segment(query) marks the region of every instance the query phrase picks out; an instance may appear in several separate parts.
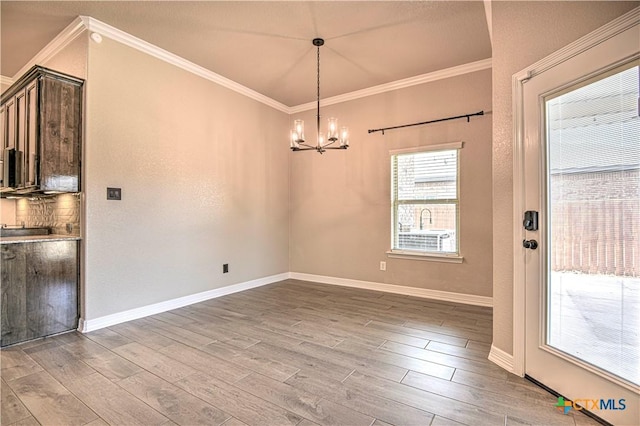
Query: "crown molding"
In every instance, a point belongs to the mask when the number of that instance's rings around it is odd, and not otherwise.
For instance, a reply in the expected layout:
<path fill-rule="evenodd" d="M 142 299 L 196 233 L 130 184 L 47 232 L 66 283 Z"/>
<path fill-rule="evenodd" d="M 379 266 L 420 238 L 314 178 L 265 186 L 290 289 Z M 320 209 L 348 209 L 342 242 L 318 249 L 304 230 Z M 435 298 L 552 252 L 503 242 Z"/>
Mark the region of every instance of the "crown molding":
<path fill-rule="evenodd" d="M 2 82 L 14 81 L 34 65 L 45 62 L 59 52 L 86 30 L 97 33 L 192 73 L 289 115 L 316 108 L 316 101 L 290 107 L 225 77 L 152 44 L 96 19 L 88 16 L 79 16 L 49 43 L 14 75 L 13 80 L 3 76 Z M 492 64 L 491 57 L 482 60 L 383 84 L 321 100 L 321 106 L 330 105 L 354 100 L 370 96 L 465 74 L 491 68 Z"/>
<path fill-rule="evenodd" d="M 29 69 L 35 65 L 39 65 L 49 60 L 67 46 L 86 30 L 82 19 L 79 17 L 73 21 L 52 40 L 29 61 L 12 77 L 14 81 L 26 73 Z"/>
<path fill-rule="evenodd" d="M 288 113 L 289 108 L 285 105 L 249 88 L 172 53 L 98 20 L 90 17 L 84 16 L 80 17 L 89 31 L 94 32 L 135 49 L 206 79 L 250 98 L 283 112 Z"/>
<path fill-rule="evenodd" d="M 325 106 L 354 100 L 391 91 L 397 90 L 435 81 L 449 78 L 490 68 L 492 67 L 492 59 L 489 58 L 457 66 L 387 83 L 332 97 L 321 100 L 321 106 Z M 317 105 L 316 102 L 310 102 L 289 108 L 289 114 L 297 113 L 309 110 L 315 109 Z"/>
<path fill-rule="evenodd" d="M 14 81 L 15 80 L 11 78 L 3 75 L 0 75 L 0 84 L 10 86 Z"/>

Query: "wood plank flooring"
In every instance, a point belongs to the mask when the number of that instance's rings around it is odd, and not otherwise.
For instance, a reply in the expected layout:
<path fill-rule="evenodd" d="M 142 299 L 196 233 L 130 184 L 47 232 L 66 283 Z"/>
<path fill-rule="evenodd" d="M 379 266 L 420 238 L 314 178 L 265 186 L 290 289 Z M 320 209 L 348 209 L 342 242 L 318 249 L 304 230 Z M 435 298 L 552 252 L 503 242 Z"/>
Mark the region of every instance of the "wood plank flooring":
<path fill-rule="evenodd" d="M 85 334 L 69 333 L 1 350 L 1 425 L 162 425 L 343 425 L 347 426 L 424 425 L 592 425 L 597 423 L 577 411 L 565 415 L 555 409 L 555 397 L 525 380 L 512 375 L 487 360 L 491 339 L 492 309 L 291 280 L 238 293 Z"/>

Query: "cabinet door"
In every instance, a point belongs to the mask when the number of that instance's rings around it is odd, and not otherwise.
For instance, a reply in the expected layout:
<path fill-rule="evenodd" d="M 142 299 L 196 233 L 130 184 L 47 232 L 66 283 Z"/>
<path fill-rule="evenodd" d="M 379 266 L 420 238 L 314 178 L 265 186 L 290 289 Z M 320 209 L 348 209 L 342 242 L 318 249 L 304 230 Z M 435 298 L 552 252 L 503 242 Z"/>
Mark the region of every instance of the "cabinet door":
<path fill-rule="evenodd" d="M 5 112 L 6 108 L 3 104 L 0 108 L 0 187 L 4 187 L 4 152 L 6 137 L 6 116 Z"/>
<path fill-rule="evenodd" d="M 5 152 L 3 151 L 3 183 L 2 187 L 15 187 L 18 181 L 18 169 L 19 165 L 13 159 L 20 156 L 15 153 L 16 143 L 16 109 L 15 96 L 5 103 L 5 137 L 3 141 L 4 146 L 4 150 L 12 150 L 6 154 L 10 154 L 11 158 L 5 156 Z M 5 163 L 4 160 L 9 160 Z"/>
<path fill-rule="evenodd" d="M 26 127 L 27 119 L 26 90 L 22 90 L 15 95 L 15 105 L 16 125 L 15 129 L 16 139 L 16 151 L 23 154 L 18 154 L 18 161 L 22 160 L 21 163 L 16 165 L 16 187 L 23 187 L 25 180 L 25 171 L 24 162 L 26 151 Z"/>
<path fill-rule="evenodd" d="M 77 328 L 78 312 L 77 304 L 78 286 L 78 253 L 76 241 L 52 241 L 48 242 L 26 243 L 26 307 L 28 322 L 27 340 L 70 330 Z"/>
<path fill-rule="evenodd" d="M 26 264 L 24 248 L 25 244 L 5 244 L 0 246 L 0 254 L 2 265 L 0 274 L 1 278 L 0 292 L 1 332 L 0 345 L 3 346 L 27 340 L 26 285 Z"/>
<path fill-rule="evenodd" d="M 38 116 L 37 80 L 27 86 L 26 91 L 26 131 L 25 135 L 26 139 L 24 159 L 25 161 L 25 186 L 32 186 L 37 185 L 38 140 Z"/>
<path fill-rule="evenodd" d="M 81 86 L 59 80 L 49 76 L 42 76 L 40 98 L 41 112 L 40 135 L 41 133 L 40 184 L 41 189 L 71 192 L 79 191 L 80 142 L 81 134 Z"/>
<path fill-rule="evenodd" d="M 5 106 L 6 124 L 6 138 L 4 142 L 4 148 L 15 148 L 15 134 L 16 124 L 15 120 L 16 116 L 15 111 L 15 98 L 14 98 L 6 102 Z"/>

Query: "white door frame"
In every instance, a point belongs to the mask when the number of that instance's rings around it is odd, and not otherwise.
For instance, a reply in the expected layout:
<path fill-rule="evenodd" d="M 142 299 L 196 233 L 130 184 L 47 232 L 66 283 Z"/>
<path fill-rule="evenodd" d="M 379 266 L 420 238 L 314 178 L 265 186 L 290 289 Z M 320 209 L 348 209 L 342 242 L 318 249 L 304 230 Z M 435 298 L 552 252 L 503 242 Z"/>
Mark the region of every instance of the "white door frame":
<path fill-rule="evenodd" d="M 525 206 L 524 190 L 525 186 L 524 148 L 526 142 L 524 136 L 524 105 L 523 101 L 524 85 L 528 79 L 544 72 L 640 23 L 640 7 L 638 7 L 590 33 L 539 61 L 512 76 L 513 142 L 513 253 L 514 264 L 513 287 L 513 361 L 512 372 L 523 377 L 525 374 L 525 251 L 522 246 L 525 235 L 522 223 Z"/>

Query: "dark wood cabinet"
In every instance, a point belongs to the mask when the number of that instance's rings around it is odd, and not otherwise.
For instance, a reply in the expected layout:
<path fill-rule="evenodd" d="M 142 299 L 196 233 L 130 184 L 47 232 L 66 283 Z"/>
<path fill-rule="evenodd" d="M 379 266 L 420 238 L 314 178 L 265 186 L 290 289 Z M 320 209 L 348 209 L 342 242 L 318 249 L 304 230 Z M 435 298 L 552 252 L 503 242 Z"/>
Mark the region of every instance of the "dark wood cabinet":
<path fill-rule="evenodd" d="M 69 240 L 64 241 L 30 242 L 24 243 L 2 244 L 0 252 L 2 263 L 0 293 L 1 338 L 0 346 L 4 346 L 75 329 L 78 324 L 78 241 Z"/>
<path fill-rule="evenodd" d="M 82 126 L 82 98 L 83 80 L 41 67 L 35 66 L 6 91 L 2 96 L 0 107 L 1 134 L 0 143 L 3 152 L 0 158 L 1 165 L 2 192 L 19 191 L 25 192 L 34 191 L 76 192 L 80 191 L 80 158 Z"/>
<path fill-rule="evenodd" d="M 27 322 L 26 303 L 27 299 L 26 276 L 25 244 L 1 245 L 0 255 L 2 264 L 1 273 L 0 296 L 0 318 L 1 316 L 0 330 L 1 336 L 0 341 L 2 346 L 9 344 L 27 340 Z"/>

